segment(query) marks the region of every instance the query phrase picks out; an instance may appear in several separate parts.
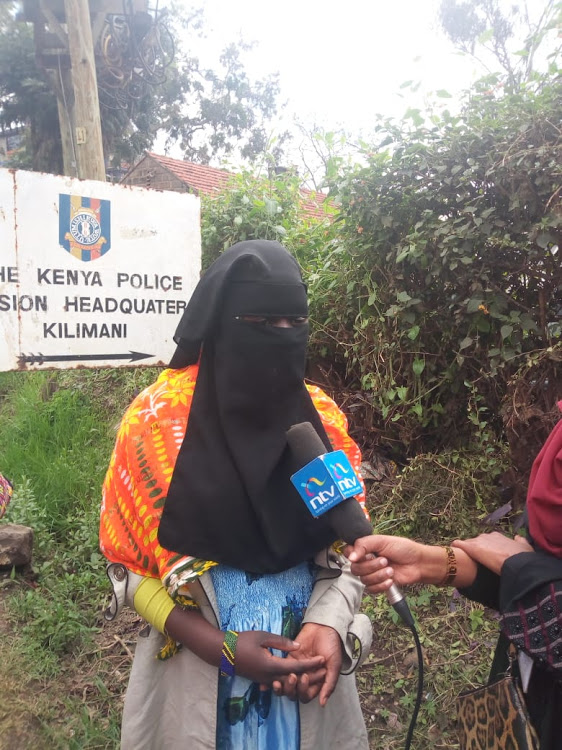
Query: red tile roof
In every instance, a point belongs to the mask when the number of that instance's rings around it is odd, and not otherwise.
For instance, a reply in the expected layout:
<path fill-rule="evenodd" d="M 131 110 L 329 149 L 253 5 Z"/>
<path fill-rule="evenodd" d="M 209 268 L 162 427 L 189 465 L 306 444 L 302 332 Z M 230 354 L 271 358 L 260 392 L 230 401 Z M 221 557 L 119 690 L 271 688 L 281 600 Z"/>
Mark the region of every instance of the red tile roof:
<path fill-rule="evenodd" d="M 233 173 L 220 169 L 159 155 L 152 152 L 146 152 L 144 159 L 148 157 L 156 161 L 184 183 L 194 192 L 208 195 L 223 189 Z M 301 206 L 304 213 L 308 216 L 316 218 L 324 218 L 333 212 L 333 203 L 329 201 L 323 193 L 309 190 L 302 188 L 301 192 L 302 200 Z"/>
<path fill-rule="evenodd" d="M 302 201 L 301 206 L 305 214 L 317 218 L 326 218 L 334 213 L 335 206 L 333 202 L 328 199 L 326 195 L 320 192 L 301 188 Z"/>
<path fill-rule="evenodd" d="M 207 194 L 220 190 L 225 186 L 232 174 L 224 170 L 159 155 L 151 152 L 147 152 L 147 156 L 155 160 L 171 172 L 179 179 L 195 191 Z"/>

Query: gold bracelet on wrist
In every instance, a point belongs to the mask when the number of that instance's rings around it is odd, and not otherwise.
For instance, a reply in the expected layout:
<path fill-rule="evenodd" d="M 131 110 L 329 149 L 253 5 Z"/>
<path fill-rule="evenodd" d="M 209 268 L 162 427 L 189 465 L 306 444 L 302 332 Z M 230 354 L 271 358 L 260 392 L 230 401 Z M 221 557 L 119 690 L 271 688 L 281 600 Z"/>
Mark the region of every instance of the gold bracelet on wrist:
<path fill-rule="evenodd" d="M 446 573 L 439 585 L 448 586 L 454 582 L 457 574 L 457 562 L 454 550 L 449 546 L 444 546 L 444 550 L 446 554 Z"/>

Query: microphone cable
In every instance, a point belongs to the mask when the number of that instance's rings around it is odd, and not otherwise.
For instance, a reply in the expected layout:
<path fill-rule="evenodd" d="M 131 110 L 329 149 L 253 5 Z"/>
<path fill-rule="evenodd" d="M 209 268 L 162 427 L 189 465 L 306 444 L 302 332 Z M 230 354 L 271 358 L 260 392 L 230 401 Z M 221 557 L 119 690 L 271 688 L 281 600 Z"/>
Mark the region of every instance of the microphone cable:
<path fill-rule="evenodd" d="M 417 654 L 418 666 L 417 695 L 404 746 L 404 750 L 410 750 L 414 731 L 421 705 L 423 695 L 424 675 L 423 654 L 421 644 L 414 620 L 406 600 L 394 584 L 386 593 L 388 601 L 397 613 L 403 622 L 411 631 L 413 635 Z M 399 597 L 394 600 L 394 591 Z"/>
<path fill-rule="evenodd" d="M 310 422 L 303 422 L 291 426 L 287 432 L 287 442 L 293 455 L 301 469 L 291 476 L 291 481 L 310 512 L 315 516 L 323 514 L 337 534 L 338 538 L 351 545 L 359 538 L 372 535 L 373 531 L 371 524 L 354 498 L 356 487 L 352 484 L 348 495 L 334 482 L 342 478 L 335 473 L 334 468 L 329 468 L 320 460 L 326 453 L 326 447 Z M 423 655 L 414 620 L 406 600 L 397 585 L 393 583 L 386 592 L 387 600 L 414 635 L 418 658 L 418 687 L 416 701 L 406 740 L 405 750 L 410 750 L 411 742 L 421 703 L 423 691 Z M 320 513 L 308 498 L 308 485 L 310 469 L 314 462 L 314 467 L 324 478 L 322 484 L 329 479 L 333 487 L 333 494 L 339 493 L 339 499 Z M 343 451 L 338 451 L 349 465 L 347 470 L 339 463 L 335 465 L 346 474 L 356 475 Z M 322 504 L 327 500 L 321 499 Z M 337 455 L 337 451 L 330 454 Z"/>
<path fill-rule="evenodd" d="M 418 671 L 417 692 L 415 704 L 406 739 L 405 746 L 405 750 L 410 750 L 414 729 L 417 722 L 418 715 L 421 705 L 423 695 L 424 673 L 423 654 L 419 637 L 417 630 L 413 624 L 410 628 L 414 638 L 418 661 Z"/>

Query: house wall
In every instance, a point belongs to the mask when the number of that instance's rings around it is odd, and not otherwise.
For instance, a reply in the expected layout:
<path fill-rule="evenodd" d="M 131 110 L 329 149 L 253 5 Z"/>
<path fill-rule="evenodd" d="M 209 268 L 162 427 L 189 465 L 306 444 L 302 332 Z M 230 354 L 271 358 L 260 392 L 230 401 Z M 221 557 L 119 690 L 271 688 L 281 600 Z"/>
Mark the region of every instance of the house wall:
<path fill-rule="evenodd" d="M 179 192 L 189 192 L 188 186 L 159 164 L 149 159 L 143 159 L 137 166 L 127 177 L 123 179 L 121 184 L 138 186 L 145 188 L 165 190 Z"/>

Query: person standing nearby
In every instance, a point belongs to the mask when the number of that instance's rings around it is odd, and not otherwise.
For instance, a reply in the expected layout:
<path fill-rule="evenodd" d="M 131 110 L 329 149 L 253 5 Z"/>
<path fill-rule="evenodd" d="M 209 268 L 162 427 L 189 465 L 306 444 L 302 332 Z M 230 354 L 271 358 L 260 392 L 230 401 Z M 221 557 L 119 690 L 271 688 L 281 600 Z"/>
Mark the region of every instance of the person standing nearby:
<path fill-rule="evenodd" d="M 345 551 L 352 563 L 351 571 L 359 576 L 371 595 L 383 592 L 394 582 L 399 585 L 422 583 L 456 586 L 463 595 L 499 612 L 501 630 L 491 670 L 490 682 L 507 670 L 509 643 L 514 644 L 519 654 L 517 667 L 531 721 L 538 734 L 541 750 L 559 750 L 562 746 L 562 419 L 556 425 L 533 463 L 526 501 L 527 539 L 517 536 L 512 539 L 498 532 L 485 533 L 471 539 L 453 541 L 450 547 L 431 546 L 400 537 L 376 535 L 359 539 Z"/>
<path fill-rule="evenodd" d="M 126 697 L 122 725 L 122 750 L 169 750 L 182 746 L 195 750 L 330 750 L 345 744 L 357 750 L 367 750 L 368 742 L 353 671 L 370 649 L 371 629 L 367 617 L 358 613 L 363 587 L 334 545 L 337 537 L 326 520 L 312 518 L 289 479 L 296 469 L 285 434 L 293 424 L 310 421 L 328 450 L 342 448 L 358 469 L 360 452 L 348 435 L 345 417 L 325 392 L 304 382 L 308 329 L 307 293 L 296 261 L 279 243 L 248 241 L 229 248 L 202 276 L 174 336 L 177 346 L 169 368 L 131 404 L 123 419 L 104 485 L 100 529 L 101 550 L 107 556 L 118 607 L 126 600 L 152 625 L 148 637 L 139 638 Z"/>

